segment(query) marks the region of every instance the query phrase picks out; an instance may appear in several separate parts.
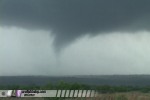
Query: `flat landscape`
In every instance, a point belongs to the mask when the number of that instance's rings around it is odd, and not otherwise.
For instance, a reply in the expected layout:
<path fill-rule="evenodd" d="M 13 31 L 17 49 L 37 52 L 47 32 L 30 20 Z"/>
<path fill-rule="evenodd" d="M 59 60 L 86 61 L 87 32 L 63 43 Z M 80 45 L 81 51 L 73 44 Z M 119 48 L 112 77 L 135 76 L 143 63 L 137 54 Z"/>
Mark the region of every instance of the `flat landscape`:
<path fill-rule="evenodd" d="M 57 99 L 51 98 L 0 98 L 0 100 L 150 100 L 150 75 L 86 75 L 82 76 L 1 76 L 0 79 L 0 86 L 6 86 L 7 89 L 7 85 L 10 86 L 10 85 L 15 87 L 16 85 L 20 85 L 23 89 L 22 85 L 30 86 L 35 85 L 40 86 L 38 87 L 34 87 L 37 88 L 37 89 L 45 85 L 45 88 L 43 89 L 51 88 L 55 88 L 66 89 L 73 88 L 75 89 L 84 86 L 80 84 L 83 84 L 91 86 L 96 86 L 98 91 L 98 95 L 94 98 L 55 98 Z M 79 83 L 77 84 L 71 84 L 73 83 Z M 54 83 L 58 83 L 59 84 L 57 85 Z M 59 83 L 60 81 L 61 83 L 60 85 Z M 45 84 L 50 84 L 48 85 Z M 87 87 L 82 87 L 85 88 Z"/>
<path fill-rule="evenodd" d="M 121 86 L 119 85 L 128 86 L 150 86 L 150 75 L 88 75 L 80 76 L 82 75 L 77 76 L 78 75 L 74 76 L 0 76 L 0 85 L 30 85 L 34 84 L 39 85 L 44 85 L 48 83 L 50 83 L 54 84 L 58 83 L 58 82 L 63 80 L 63 81 L 71 83 L 76 83 L 74 82 L 90 85 L 106 85 Z"/>

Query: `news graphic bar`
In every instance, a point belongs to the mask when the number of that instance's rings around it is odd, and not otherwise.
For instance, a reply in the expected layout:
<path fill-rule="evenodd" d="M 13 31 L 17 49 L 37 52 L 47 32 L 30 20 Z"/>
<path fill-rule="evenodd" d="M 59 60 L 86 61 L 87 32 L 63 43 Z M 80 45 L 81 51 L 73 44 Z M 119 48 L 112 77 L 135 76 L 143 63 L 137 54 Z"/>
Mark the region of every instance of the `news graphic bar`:
<path fill-rule="evenodd" d="M 97 93 L 95 90 L 0 90 L 0 97 L 67 97 L 65 98 L 74 97 L 95 97 Z"/>

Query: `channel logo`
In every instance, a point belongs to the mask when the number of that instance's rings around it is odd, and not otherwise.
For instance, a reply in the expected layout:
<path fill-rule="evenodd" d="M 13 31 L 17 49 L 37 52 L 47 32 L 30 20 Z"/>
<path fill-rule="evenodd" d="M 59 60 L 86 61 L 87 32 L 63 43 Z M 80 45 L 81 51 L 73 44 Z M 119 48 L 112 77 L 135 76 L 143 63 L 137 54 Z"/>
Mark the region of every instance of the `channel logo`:
<path fill-rule="evenodd" d="M 22 91 L 20 90 L 8 90 L 7 93 L 7 97 L 21 97 Z"/>

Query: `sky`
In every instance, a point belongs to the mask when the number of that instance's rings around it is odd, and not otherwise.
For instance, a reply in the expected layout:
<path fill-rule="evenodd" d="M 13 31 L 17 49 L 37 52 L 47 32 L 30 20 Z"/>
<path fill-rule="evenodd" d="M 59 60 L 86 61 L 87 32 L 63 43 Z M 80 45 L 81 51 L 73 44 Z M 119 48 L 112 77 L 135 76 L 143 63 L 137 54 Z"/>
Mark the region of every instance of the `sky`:
<path fill-rule="evenodd" d="M 0 0 L 0 76 L 21 75 L 51 75 L 55 76 L 59 75 L 103 75 L 126 74 L 149 74 L 150 70 L 150 54 L 149 56 L 150 50 L 150 27 L 149 29 L 150 23 L 150 1 L 148 0 Z"/>

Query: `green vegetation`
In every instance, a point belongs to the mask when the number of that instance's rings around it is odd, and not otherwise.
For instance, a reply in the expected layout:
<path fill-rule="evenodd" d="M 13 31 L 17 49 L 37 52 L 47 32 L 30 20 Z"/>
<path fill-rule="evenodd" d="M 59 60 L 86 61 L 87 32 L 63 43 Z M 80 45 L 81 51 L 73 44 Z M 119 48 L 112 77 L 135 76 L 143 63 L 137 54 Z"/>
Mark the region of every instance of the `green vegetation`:
<path fill-rule="evenodd" d="M 82 89 L 80 90 L 84 89 L 82 90 L 92 89 L 93 86 L 85 85 L 86 84 L 73 83 L 69 83 L 62 81 L 58 82 L 60 83 L 55 84 L 55 85 L 50 83 L 50 81 L 48 84 L 41 86 L 35 84 L 29 85 L 2 85 L 4 86 L 0 85 L 0 89 L 2 90 L 6 90 L 10 89 L 14 90 L 12 89 L 16 90 L 14 89 L 27 90 L 32 90 L 30 89 L 37 90 L 41 89 L 44 90 L 57 90 L 55 89 L 59 90 L 57 89 L 62 90 L 77 90 Z"/>
<path fill-rule="evenodd" d="M 128 100 L 126 96 L 124 95 L 120 95 L 116 97 L 116 100 Z"/>
<path fill-rule="evenodd" d="M 116 86 L 104 85 L 94 86 L 82 84 L 76 83 L 70 83 L 62 81 L 61 81 L 56 84 L 52 84 L 49 82 L 48 84 L 41 86 L 35 84 L 29 85 L 31 86 L 19 85 L 14 85 L 4 86 L 0 85 L 0 89 L 3 90 L 7 89 L 13 90 L 17 89 L 26 90 L 57 90 L 92 90 L 96 90 L 99 94 L 96 96 L 97 100 L 150 100 L 150 86 L 141 87 L 137 86 Z M 41 100 L 64 100 L 67 98 L 61 98 L 55 97 L 57 98 L 52 98 L 46 97 L 48 98 L 41 98 Z M 74 98 L 74 100 L 78 100 L 80 99 Z M 82 100 L 86 99 L 87 98 L 82 98 Z"/>
<path fill-rule="evenodd" d="M 82 84 L 76 83 L 69 83 L 62 81 L 61 81 L 56 84 L 52 84 L 49 82 L 48 84 L 41 86 L 34 84 L 28 86 L 26 85 L 27 86 L 23 85 L 10 85 L 5 86 L 0 85 L 0 89 L 3 90 L 14 89 L 29 90 L 33 89 L 34 90 L 40 90 L 38 89 L 47 90 L 57 90 L 55 89 L 59 90 L 57 89 L 62 90 L 80 90 L 78 89 L 83 90 L 96 90 L 100 93 L 110 93 L 127 92 L 138 91 L 144 93 L 149 93 L 150 91 L 150 86 L 141 87 L 131 86 L 114 86 L 106 85 L 94 86 Z"/>

